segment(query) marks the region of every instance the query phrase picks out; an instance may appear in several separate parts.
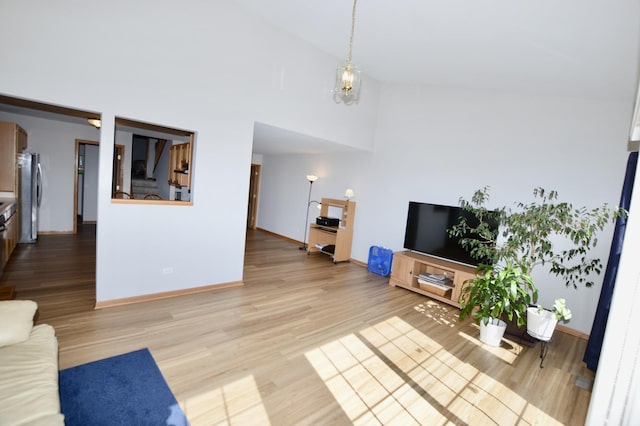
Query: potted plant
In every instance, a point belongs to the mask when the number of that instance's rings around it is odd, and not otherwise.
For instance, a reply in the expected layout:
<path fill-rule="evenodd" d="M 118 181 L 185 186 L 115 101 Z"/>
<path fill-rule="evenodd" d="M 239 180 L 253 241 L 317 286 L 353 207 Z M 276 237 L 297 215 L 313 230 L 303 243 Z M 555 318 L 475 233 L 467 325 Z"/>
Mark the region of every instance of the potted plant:
<path fill-rule="evenodd" d="M 521 326 L 525 324 L 525 312 L 533 297 L 537 298 L 537 291 L 531 279 L 526 273 L 523 266 L 508 262 L 505 266 L 489 265 L 479 265 L 476 277 L 466 282 L 461 292 L 460 301 L 460 320 L 471 314 L 480 324 L 480 340 L 492 346 L 499 346 L 507 325 L 501 318 L 505 315 L 510 321 L 514 321 Z"/>
<path fill-rule="evenodd" d="M 522 268 L 523 275 L 530 277 L 534 269 L 547 264 L 551 273 L 563 278 L 566 286 L 584 285 L 589 288 L 594 284 L 591 278 L 592 273 L 599 274 L 602 269 L 601 259 L 588 257 L 588 253 L 597 243 L 597 232 L 603 230 L 608 222 L 627 212 L 622 209 L 613 211 L 607 204 L 591 209 L 584 207 L 578 208 L 567 202 L 558 202 L 558 191 L 548 191 L 542 188 L 535 188 L 533 192 L 534 200 L 529 203 L 517 202 L 514 208 L 502 207 L 492 210 L 487 209 L 486 204 L 489 199 L 489 187 L 476 191 L 470 201 L 460 198 L 460 204 L 463 209 L 473 215 L 478 221 L 472 225 L 466 218 L 461 217 L 458 224 L 449 230 L 450 235 L 460 237 L 460 243 L 475 259 L 485 259 L 492 264 L 515 264 Z M 521 283 L 522 293 L 527 292 L 532 302 L 537 302 L 537 292 L 529 279 Z M 518 313 L 517 318 L 523 318 L 526 314 L 528 306 L 521 303 L 517 305 Z M 557 250 L 553 244 L 562 241 L 563 248 Z"/>
<path fill-rule="evenodd" d="M 560 320 L 567 322 L 572 316 L 571 310 L 566 305 L 566 300 L 563 298 L 559 298 L 554 301 L 553 310 L 545 309 L 541 305 L 528 307 L 527 312 L 527 333 L 539 340 L 548 341 L 551 339 L 557 323 Z"/>

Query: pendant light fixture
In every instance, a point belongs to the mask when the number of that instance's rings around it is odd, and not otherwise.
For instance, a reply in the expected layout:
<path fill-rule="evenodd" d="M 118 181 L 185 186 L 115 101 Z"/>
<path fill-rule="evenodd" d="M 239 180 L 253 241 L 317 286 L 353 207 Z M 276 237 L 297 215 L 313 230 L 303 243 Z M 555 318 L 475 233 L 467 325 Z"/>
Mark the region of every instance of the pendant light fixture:
<path fill-rule="evenodd" d="M 360 84 L 361 82 L 359 69 L 352 63 L 352 52 L 355 22 L 355 17 L 357 0 L 354 0 L 353 4 L 352 15 L 351 30 L 348 55 L 346 62 L 342 65 L 338 65 L 336 73 L 336 79 L 334 89 L 334 100 L 337 104 L 342 102 L 348 105 L 358 102 L 360 93 Z"/>

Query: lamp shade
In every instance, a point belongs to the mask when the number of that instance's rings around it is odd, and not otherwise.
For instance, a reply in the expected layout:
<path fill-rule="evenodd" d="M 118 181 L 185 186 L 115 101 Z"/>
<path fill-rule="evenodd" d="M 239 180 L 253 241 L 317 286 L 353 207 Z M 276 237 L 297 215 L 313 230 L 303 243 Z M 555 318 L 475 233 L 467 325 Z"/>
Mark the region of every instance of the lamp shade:
<path fill-rule="evenodd" d="M 318 176 L 312 175 L 307 175 L 306 177 L 309 182 L 315 182 L 318 178 Z"/>
<path fill-rule="evenodd" d="M 344 195 L 348 200 L 352 198 L 354 196 L 354 192 L 353 189 L 349 188 L 347 190 L 346 188 Z"/>

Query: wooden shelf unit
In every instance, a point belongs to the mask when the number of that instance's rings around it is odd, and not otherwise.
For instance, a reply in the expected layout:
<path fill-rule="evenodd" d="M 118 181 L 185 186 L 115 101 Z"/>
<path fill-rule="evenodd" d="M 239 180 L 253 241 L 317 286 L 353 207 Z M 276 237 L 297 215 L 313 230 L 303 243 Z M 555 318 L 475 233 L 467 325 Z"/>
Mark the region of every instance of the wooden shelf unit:
<path fill-rule="evenodd" d="M 310 224 L 309 233 L 308 254 L 315 253 L 323 253 L 331 256 L 334 263 L 346 261 L 350 261 L 352 242 L 356 203 L 352 201 L 326 198 L 322 198 L 321 203 L 320 216 L 329 216 L 329 211 L 330 207 L 340 208 L 342 211 L 339 226 L 329 226 L 319 225 L 315 223 Z M 329 245 L 335 246 L 333 252 L 323 250 L 318 246 L 327 246 Z"/>
<path fill-rule="evenodd" d="M 174 185 L 190 189 L 190 178 L 191 174 L 190 170 L 191 158 L 191 143 L 187 142 L 170 146 L 168 182 L 170 185 Z"/>
<path fill-rule="evenodd" d="M 444 260 L 430 256 L 408 251 L 394 253 L 392 268 L 389 285 L 402 287 L 459 308 L 458 300 L 465 281 L 475 277 L 475 268 Z M 441 292 L 436 288 L 430 291 L 422 288 L 418 282 L 418 276 L 423 273 L 443 275 L 452 280 L 452 290 L 444 294 L 437 294 Z"/>

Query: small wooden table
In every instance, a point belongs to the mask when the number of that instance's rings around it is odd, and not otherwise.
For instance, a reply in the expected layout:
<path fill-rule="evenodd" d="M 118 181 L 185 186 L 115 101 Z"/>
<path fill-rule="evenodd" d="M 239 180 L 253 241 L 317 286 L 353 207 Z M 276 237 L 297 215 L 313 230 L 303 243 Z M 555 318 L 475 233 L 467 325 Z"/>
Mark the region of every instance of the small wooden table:
<path fill-rule="evenodd" d="M 0 286 L 0 300 L 11 300 L 15 298 L 15 286 Z"/>

